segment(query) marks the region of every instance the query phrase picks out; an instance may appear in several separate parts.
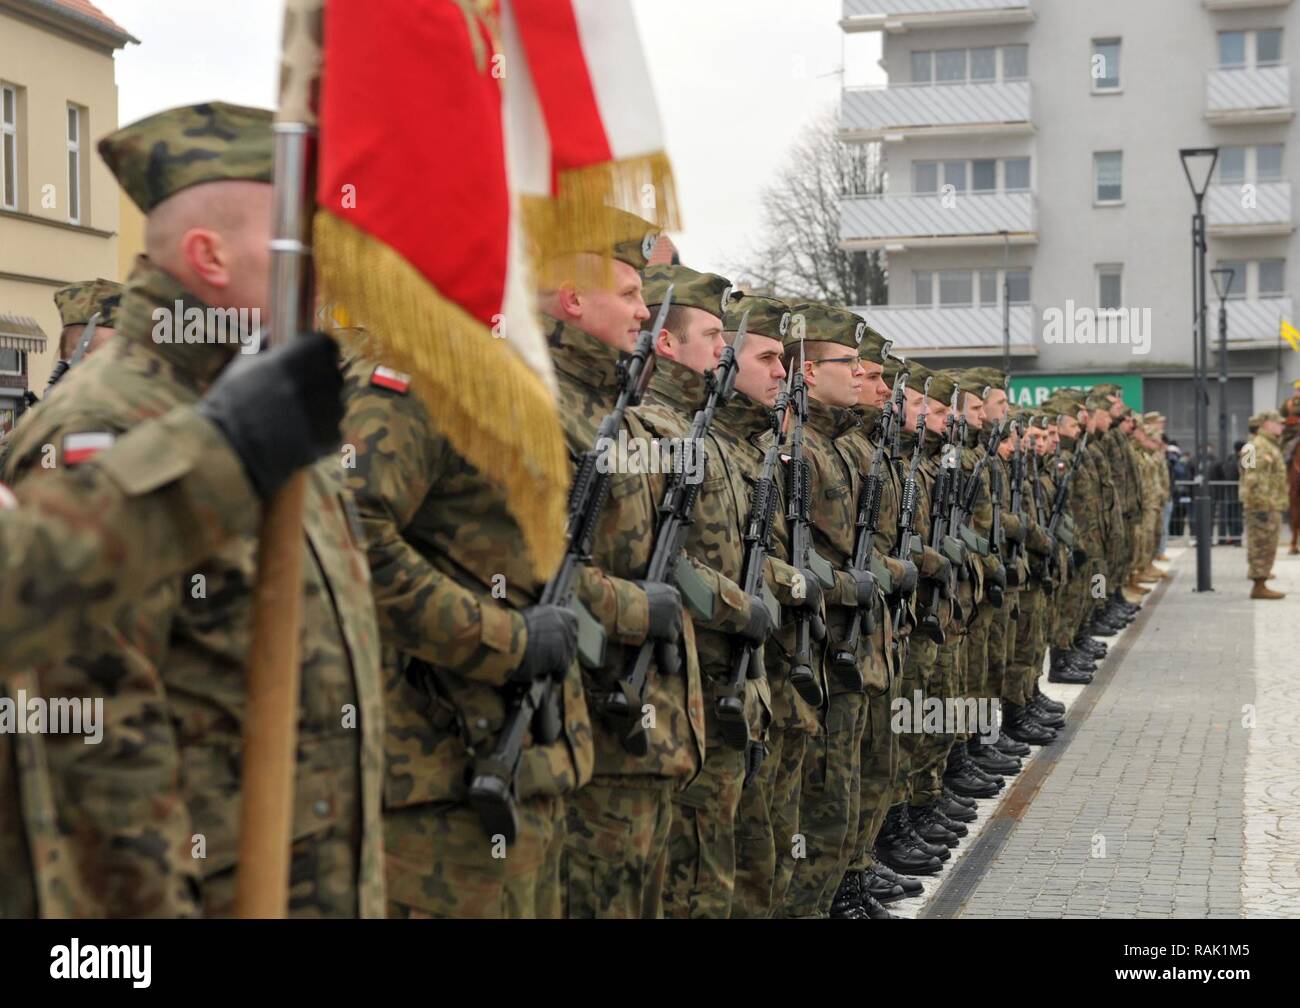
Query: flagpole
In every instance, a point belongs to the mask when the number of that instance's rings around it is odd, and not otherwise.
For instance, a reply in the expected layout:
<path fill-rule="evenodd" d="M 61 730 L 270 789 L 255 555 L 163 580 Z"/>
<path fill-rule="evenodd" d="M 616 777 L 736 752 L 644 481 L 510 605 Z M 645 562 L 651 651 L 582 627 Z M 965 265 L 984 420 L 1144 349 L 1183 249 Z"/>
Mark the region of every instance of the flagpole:
<path fill-rule="evenodd" d="M 265 509 L 260 534 L 244 724 L 239 841 L 236 874 L 235 916 L 245 918 L 273 918 L 287 915 L 300 671 L 299 643 L 302 605 L 303 509 L 306 475 L 300 472 L 272 497 Z M 282 343 L 311 328 L 314 309 L 310 240 L 314 193 L 317 118 L 314 102 L 320 63 L 320 31 L 324 0 L 286 0 L 279 102 L 274 125 L 273 234 L 271 245 L 270 342 Z"/>

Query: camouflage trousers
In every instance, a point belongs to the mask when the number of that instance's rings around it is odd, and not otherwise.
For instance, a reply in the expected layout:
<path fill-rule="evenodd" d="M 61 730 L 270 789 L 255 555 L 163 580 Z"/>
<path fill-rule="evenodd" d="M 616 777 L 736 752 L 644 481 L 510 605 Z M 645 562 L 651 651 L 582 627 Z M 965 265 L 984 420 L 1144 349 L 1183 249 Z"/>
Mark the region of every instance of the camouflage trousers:
<path fill-rule="evenodd" d="M 787 917 L 825 917 L 852 854 L 861 796 L 860 781 L 861 741 L 866 719 L 867 697 L 864 693 L 844 692 L 830 694 L 823 731 L 808 740 L 804 761 L 799 824 L 803 856 L 797 859 L 782 914 Z"/>
<path fill-rule="evenodd" d="M 982 696 L 994 699 L 1001 698 L 1009 651 L 1008 639 L 1014 632 L 1011 616 L 1018 604 L 1019 590 L 1007 590 L 1002 608 L 995 610 L 989 628 L 987 640 L 986 659 L 987 663 Z"/>
<path fill-rule="evenodd" d="M 1032 694 L 1041 664 L 1039 645 L 1045 605 L 1045 592 L 1040 586 L 1033 586 L 1020 591 L 1019 618 L 1016 623 L 1012 650 L 1003 684 L 1002 699 L 1019 706 L 1024 704 Z M 1037 655 L 1040 664 L 1034 664 Z"/>
<path fill-rule="evenodd" d="M 663 891 L 667 870 L 668 842 L 672 818 L 673 781 L 658 777 L 598 776 L 567 799 L 567 828 L 561 874 L 567 919 L 655 919 L 663 917 Z"/>
<path fill-rule="evenodd" d="M 475 812 L 464 804 L 421 805 L 387 811 L 384 817 L 386 884 L 390 917 L 417 918 L 559 919 L 563 913 L 560 874 L 565 832 L 565 799 L 540 796 L 519 801 L 517 808 L 519 831 L 515 843 L 507 845 L 502 836 L 487 837 Z"/>
<path fill-rule="evenodd" d="M 860 801 L 855 843 L 848 870 L 865 870 L 874 863 L 872 849 L 892 800 L 894 781 L 897 775 L 900 759 L 899 736 L 891 725 L 894 701 L 902 696 L 903 675 L 895 675 L 890 690 L 878 696 L 868 695 L 865 725 L 861 743 Z"/>
<path fill-rule="evenodd" d="M 726 918 L 730 916 L 736 869 L 736 849 L 735 824 L 740 801 L 744 774 L 744 753 L 728 746 L 722 739 L 716 720 L 713 703 L 705 704 L 706 734 L 706 755 L 700 774 L 674 800 L 669 842 L 668 874 L 664 895 L 664 916 L 672 918 Z"/>
<path fill-rule="evenodd" d="M 1248 576 L 1252 579 L 1266 578 L 1272 571 L 1278 546 L 1281 524 L 1281 513 L 1277 512 L 1248 510 L 1245 514 L 1245 528 L 1248 563 Z"/>
<path fill-rule="evenodd" d="M 989 645 L 993 624 L 1001 613 L 1001 609 L 995 607 L 986 599 L 979 607 L 966 636 L 964 647 L 962 691 L 954 696 L 961 699 L 985 697 L 989 695 L 988 684 Z M 961 734 L 962 740 L 969 738 L 968 734 Z"/>
<path fill-rule="evenodd" d="M 922 753 L 926 735 L 909 730 L 911 726 L 910 708 L 914 706 L 917 690 L 925 697 L 937 656 L 937 646 L 930 641 L 919 637 L 914 633 L 908 643 L 908 650 L 903 671 L 898 681 L 899 694 L 908 704 L 906 722 L 900 725 L 904 730 L 896 732 L 898 740 L 898 754 L 891 788 L 890 805 L 909 801 L 911 794 L 911 773 Z"/>
<path fill-rule="evenodd" d="M 796 862 L 804 758 L 809 736 L 804 730 L 773 727 L 770 732 L 767 755 L 757 774 L 742 794 L 736 822 L 736 872 L 731 914 L 732 918 L 769 918 L 784 904 Z"/>
<path fill-rule="evenodd" d="M 956 741 L 956 735 L 939 732 L 924 734 L 915 756 L 910 781 L 911 804 L 918 806 L 930 804 L 940 796 L 942 789 L 942 778 L 949 752 Z M 949 633 L 948 642 L 938 648 L 934 667 L 925 690 L 926 697 L 937 698 L 942 706 L 945 699 L 962 695 L 963 671 L 961 665 L 964 649 L 965 635 L 958 636 L 955 628 Z"/>

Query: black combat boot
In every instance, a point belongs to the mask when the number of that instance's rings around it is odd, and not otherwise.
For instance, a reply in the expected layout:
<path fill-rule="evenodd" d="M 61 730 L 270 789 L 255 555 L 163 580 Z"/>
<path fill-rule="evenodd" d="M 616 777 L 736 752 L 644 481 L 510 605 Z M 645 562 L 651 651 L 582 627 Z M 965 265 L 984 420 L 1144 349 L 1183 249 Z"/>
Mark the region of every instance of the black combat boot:
<path fill-rule="evenodd" d="M 957 796 L 969 798 L 995 798 L 1001 789 L 986 775 L 977 776 L 958 764 L 947 771 L 943 777 L 943 784 Z"/>
<path fill-rule="evenodd" d="M 1025 707 L 1026 711 L 1043 726 L 1053 730 L 1062 728 L 1065 723 L 1064 714 L 1057 714 L 1036 703 L 1037 697 L 1032 697 Z"/>
<path fill-rule="evenodd" d="M 972 735 L 967 744 L 968 755 L 977 767 L 989 774 L 1009 776 L 1020 773 L 1021 767 L 1019 759 L 1001 752 L 995 745 L 984 745 L 978 735 Z"/>
<path fill-rule="evenodd" d="M 901 885 L 890 881 L 878 872 L 874 866 L 860 873 L 861 877 L 861 885 L 866 895 L 872 898 L 882 905 L 892 903 L 906 898 L 907 894 Z"/>
<path fill-rule="evenodd" d="M 960 805 L 973 810 L 978 808 L 978 802 L 973 798 L 965 796 L 958 796 L 944 785 L 941 790 L 944 796 Z"/>
<path fill-rule="evenodd" d="M 1087 632 L 1090 636 L 1097 637 L 1111 637 L 1115 636 L 1119 633 L 1121 628 L 1114 625 L 1104 620 L 1100 615 L 1093 618 L 1088 627 Z"/>
<path fill-rule="evenodd" d="M 897 872 L 912 876 L 928 876 L 938 873 L 942 867 L 941 859 L 924 851 L 913 842 L 909 831 L 903 827 L 902 820 L 905 804 L 901 803 L 890 808 L 874 849 L 877 860 Z"/>
<path fill-rule="evenodd" d="M 861 873 L 850 871 L 845 874 L 834 895 L 829 914 L 831 919 L 868 919 L 868 913 L 862 905 Z"/>
<path fill-rule="evenodd" d="M 1043 708 L 1053 713 L 1060 714 L 1065 714 L 1066 705 L 1044 694 L 1039 688 L 1037 682 L 1034 683 L 1033 699 Z"/>
<path fill-rule="evenodd" d="M 945 801 L 941 797 L 927 806 L 932 816 L 946 829 L 960 838 L 966 837 L 969 831 L 963 823 L 948 816 L 944 810 Z"/>
<path fill-rule="evenodd" d="M 901 875 L 882 862 L 876 861 L 870 870 L 886 881 L 902 888 L 904 893 L 904 898 L 913 898 L 923 894 L 923 885 L 918 879 L 905 875 Z"/>
<path fill-rule="evenodd" d="M 1092 682 L 1093 678 L 1092 674 L 1065 663 L 1061 664 L 1053 664 L 1049 671 L 1048 678 L 1049 682 L 1065 684 L 1086 685 Z"/>
<path fill-rule="evenodd" d="M 864 894 L 862 902 L 862 908 L 870 919 L 897 919 L 896 915 L 891 913 L 877 900 L 868 894 Z"/>
<path fill-rule="evenodd" d="M 954 761 L 957 767 L 968 775 L 991 782 L 1001 790 L 1005 785 L 1005 780 L 1001 775 L 984 770 L 972 760 L 965 745 L 954 745 L 953 749 L 950 754 L 950 759 Z"/>
<path fill-rule="evenodd" d="M 913 843 L 923 851 L 937 858 L 941 861 L 948 861 L 951 855 L 946 843 L 933 842 L 926 839 L 918 830 L 916 819 L 924 815 L 925 806 L 909 806 L 905 805 L 901 814 L 901 823 L 903 828 L 911 838 Z M 954 846 L 956 840 L 954 836 Z"/>
<path fill-rule="evenodd" d="M 1031 749 L 1023 743 L 1010 738 L 1000 726 L 998 739 L 994 744 L 998 750 L 1009 756 L 1018 757 L 1025 757 L 1030 755 Z"/>
<path fill-rule="evenodd" d="M 1014 739 L 1032 745 L 1045 745 L 1055 740 L 1055 732 L 1043 726 L 1026 713 L 1023 708 L 1018 705 L 1006 703 L 1004 707 L 1005 720 L 1004 725 L 1006 732 Z"/>
<path fill-rule="evenodd" d="M 974 822 L 977 817 L 976 809 L 960 803 L 961 799 L 945 787 L 943 793 L 935 803 L 947 818 L 951 821 L 958 824 Z"/>
<path fill-rule="evenodd" d="M 922 840 L 935 846 L 943 846 L 951 849 L 958 845 L 959 837 L 943 825 L 933 813 L 934 805 L 929 805 L 910 808 L 909 814 L 913 827 Z"/>
<path fill-rule="evenodd" d="M 1074 648 L 1097 660 L 1103 660 L 1109 650 L 1104 643 L 1082 634 L 1073 640 Z"/>

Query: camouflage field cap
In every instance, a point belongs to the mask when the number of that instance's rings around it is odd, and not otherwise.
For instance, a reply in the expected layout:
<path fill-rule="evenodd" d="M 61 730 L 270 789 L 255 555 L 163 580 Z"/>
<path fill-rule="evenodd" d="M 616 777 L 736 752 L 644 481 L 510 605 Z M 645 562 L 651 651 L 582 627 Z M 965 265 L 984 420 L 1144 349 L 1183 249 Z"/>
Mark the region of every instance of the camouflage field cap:
<path fill-rule="evenodd" d="M 673 287 L 672 304 L 677 307 L 692 307 L 706 312 L 721 320 L 725 314 L 731 298 L 732 286 L 729 280 L 716 274 L 702 273 L 681 265 L 657 264 L 644 269 L 642 297 L 647 307 L 652 308 L 662 304 L 669 285 Z"/>
<path fill-rule="evenodd" d="M 818 303 L 803 303 L 792 307 L 793 315 L 790 328 L 783 342 L 787 348 L 797 343 L 801 337 L 807 341 L 835 343 L 860 352 L 869 328 L 861 317 L 847 310 Z"/>
<path fill-rule="evenodd" d="M 1104 394 L 1097 392 L 1095 389 L 1085 397 L 1085 405 L 1088 410 L 1101 410 L 1105 411 L 1109 409 L 1110 403 Z"/>
<path fill-rule="evenodd" d="M 1142 419 L 1148 423 L 1157 424 L 1164 421 L 1165 417 L 1159 411 L 1149 411 L 1144 413 Z"/>
<path fill-rule="evenodd" d="M 921 389 L 924 384 L 924 377 L 930 373 L 922 366 L 911 362 L 889 353 L 885 358 L 883 368 L 882 380 L 891 387 L 896 379 L 900 370 L 907 370 L 909 377 L 907 387 Z"/>
<path fill-rule="evenodd" d="M 1009 383 L 1009 377 L 1007 373 L 993 367 L 975 367 L 966 369 L 964 374 L 976 383 L 981 385 L 981 389 L 985 387 L 1007 391 Z M 975 394 L 981 394 L 978 389 Z"/>
<path fill-rule="evenodd" d="M 1112 395 L 1122 398 L 1122 387 L 1114 383 L 1104 383 L 1092 386 L 1090 391 L 1096 394 L 1108 396 Z"/>
<path fill-rule="evenodd" d="M 1272 421 L 1283 422 L 1281 415 L 1277 410 L 1271 409 L 1258 412 L 1250 417 L 1249 423 L 1252 428 L 1257 428 L 1267 421 Z"/>
<path fill-rule="evenodd" d="M 949 376 L 958 388 L 966 393 L 982 399 L 989 383 L 980 379 L 974 372 L 980 369 L 963 369 L 951 368 L 941 373 Z"/>
<path fill-rule="evenodd" d="M 941 371 L 934 371 L 924 376 L 918 377 L 914 375 L 913 381 L 917 383 L 917 387 L 923 387 L 924 377 L 933 376 L 929 394 L 930 398 L 945 405 L 951 405 L 953 393 L 958 387 L 953 377 L 949 372 Z"/>
<path fill-rule="evenodd" d="M 206 182 L 236 180 L 272 182 L 273 150 L 271 127 L 271 111 L 214 101 L 162 111 L 111 133 L 98 141 L 100 155 L 133 202 L 146 214 L 178 191 Z"/>
<path fill-rule="evenodd" d="M 774 297 L 733 292 L 727 305 L 723 321 L 725 329 L 730 332 L 736 331 L 742 316 L 748 311 L 746 326 L 748 332 L 783 341 L 789 329 L 792 315 L 790 304 Z"/>
<path fill-rule="evenodd" d="M 53 297 L 61 317 L 61 323 L 64 327 L 87 323 L 94 314 L 99 313 L 98 325 L 115 329 L 117 311 L 124 288 L 121 284 L 101 278 L 69 284 L 57 290 Z"/>
<path fill-rule="evenodd" d="M 860 355 L 863 359 L 876 364 L 885 365 L 888 354 L 888 350 L 892 345 L 892 341 L 888 340 L 881 334 L 868 325 L 867 329 L 860 348 Z"/>

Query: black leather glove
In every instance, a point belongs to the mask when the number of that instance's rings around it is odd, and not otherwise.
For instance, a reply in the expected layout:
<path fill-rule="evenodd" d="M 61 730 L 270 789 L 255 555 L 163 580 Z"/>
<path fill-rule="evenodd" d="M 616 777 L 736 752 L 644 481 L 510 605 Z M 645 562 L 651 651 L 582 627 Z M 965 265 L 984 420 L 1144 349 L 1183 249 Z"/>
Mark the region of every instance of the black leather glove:
<path fill-rule="evenodd" d="M 525 651 L 519 664 L 511 674 L 511 680 L 518 682 L 527 682 L 564 672 L 576 657 L 578 630 L 577 617 L 569 608 L 553 605 L 535 605 L 522 611 L 526 632 Z"/>
<path fill-rule="evenodd" d="M 649 611 L 647 636 L 653 639 L 675 643 L 680 637 L 682 625 L 682 603 L 680 593 L 675 586 L 663 582 L 649 581 L 640 581 L 636 584 L 646 593 Z"/>
<path fill-rule="evenodd" d="M 343 417 L 342 382 L 336 341 L 321 333 L 311 333 L 267 352 L 236 360 L 221 373 L 196 408 L 219 428 L 242 463 L 251 483 L 260 495 L 267 498 L 295 472 L 335 449 L 340 441 L 339 426 Z"/>
<path fill-rule="evenodd" d="M 738 631 L 738 634 L 753 646 L 758 646 L 764 643 L 772 628 L 770 615 L 762 598 L 750 594 L 749 598 L 750 606 L 749 618 L 746 625 Z"/>
<path fill-rule="evenodd" d="M 855 584 L 856 588 L 856 605 L 861 608 L 874 606 L 879 584 L 876 578 L 870 571 L 863 570 L 848 569 L 846 573 Z"/>
<path fill-rule="evenodd" d="M 901 598 L 911 594 L 916 588 L 918 581 L 918 568 L 912 560 L 901 557 L 898 561 L 903 569 L 903 577 L 894 579 L 894 598 Z"/>
<path fill-rule="evenodd" d="M 822 602 L 823 594 L 821 585 L 816 575 L 811 570 L 799 569 L 805 587 L 801 598 L 792 598 L 791 609 L 804 609 L 814 612 L 819 612 Z"/>
<path fill-rule="evenodd" d="M 1076 546 L 1073 551 L 1073 560 L 1076 568 L 1082 568 L 1088 559 L 1088 555 L 1086 551 Z"/>

